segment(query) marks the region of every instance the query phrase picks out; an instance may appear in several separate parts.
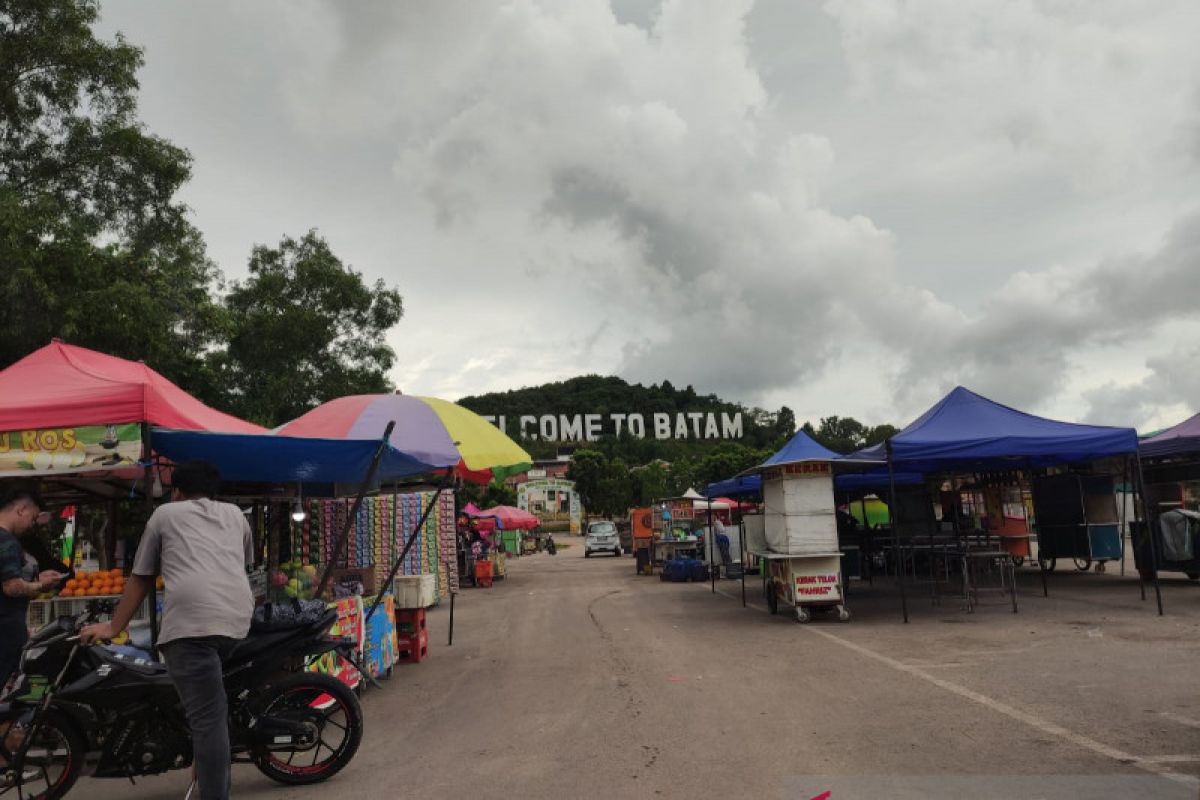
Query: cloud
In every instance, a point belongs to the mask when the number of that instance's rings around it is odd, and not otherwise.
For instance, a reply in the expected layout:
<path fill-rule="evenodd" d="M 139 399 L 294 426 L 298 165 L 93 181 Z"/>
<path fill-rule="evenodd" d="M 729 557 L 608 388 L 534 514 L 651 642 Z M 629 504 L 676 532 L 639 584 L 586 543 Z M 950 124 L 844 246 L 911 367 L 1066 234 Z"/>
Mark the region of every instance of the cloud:
<path fill-rule="evenodd" d="M 1083 393 L 1090 406 L 1084 420 L 1102 424 L 1135 424 L 1145 430 L 1170 426 L 1195 413 L 1200 392 L 1200 347 L 1193 344 L 1178 344 L 1167 353 L 1149 358 L 1146 363 L 1149 374 L 1136 381 L 1121 383 L 1110 381 Z"/>
<path fill-rule="evenodd" d="M 1110 376 L 1112 353 L 1164 376 L 1183 345 L 1177 324 L 1194 320 L 1198 224 L 1195 191 L 1200 111 L 1200 56 L 1190 32 L 1200 28 L 1200 6 L 1187 0 L 1147 4 L 930 0 L 831 0 L 822 6 L 763 0 L 607 4 L 598 0 L 357 4 L 155 6 L 111 0 L 105 11 L 149 48 L 145 104 L 152 128 L 160 124 L 196 154 L 197 178 L 187 198 L 218 257 L 316 225 L 355 268 L 400 285 L 408 312 L 392 340 L 401 356 L 395 377 L 405 391 L 456 396 L 593 372 L 616 372 L 632 380 L 686 383 L 739 400 L 900 422 L 958 382 L 1023 408 L 1060 408 L 1065 414 L 1164 413 L 1186 399 L 1182 377 Z M 270 47 L 223 52 L 193 45 L 172 17 L 182 12 L 220 41 L 223 26 L 237 27 L 237 42 L 270 41 Z M 240 101 L 232 107 L 186 91 L 206 78 L 205 57 Z M 177 134 L 168 127 L 194 98 L 187 120 L 221 119 L 220 135 L 197 124 Z"/>

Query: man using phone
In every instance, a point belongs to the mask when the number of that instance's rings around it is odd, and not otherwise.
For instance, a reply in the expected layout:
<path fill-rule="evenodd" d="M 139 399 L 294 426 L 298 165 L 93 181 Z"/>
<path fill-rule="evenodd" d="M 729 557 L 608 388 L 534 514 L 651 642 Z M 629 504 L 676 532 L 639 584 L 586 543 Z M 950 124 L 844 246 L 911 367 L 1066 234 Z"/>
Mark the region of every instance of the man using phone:
<path fill-rule="evenodd" d="M 42 500 L 32 484 L 15 482 L 7 485 L 0 484 L 0 688 L 4 685 L 18 668 L 22 651 L 28 637 L 27 616 L 30 599 L 42 592 L 55 588 L 65 575 L 54 570 L 38 571 L 37 560 L 25 552 L 19 540 L 30 532 L 42 516 Z"/>

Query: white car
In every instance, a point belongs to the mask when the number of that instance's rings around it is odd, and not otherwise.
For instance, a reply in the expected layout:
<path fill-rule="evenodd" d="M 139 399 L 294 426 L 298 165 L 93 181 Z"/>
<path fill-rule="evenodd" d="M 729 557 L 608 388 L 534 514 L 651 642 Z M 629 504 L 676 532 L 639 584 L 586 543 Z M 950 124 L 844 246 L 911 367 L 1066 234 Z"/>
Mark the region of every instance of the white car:
<path fill-rule="evenodd" d="M 622 549 L 620 544 L 618 531 L 615 523 L 610 521 L 596 521 L 589 523 L 585 538 L 585 557 L 589 557 L 595 552 L 609 552 L 618 557 L 622 556 Z"/>

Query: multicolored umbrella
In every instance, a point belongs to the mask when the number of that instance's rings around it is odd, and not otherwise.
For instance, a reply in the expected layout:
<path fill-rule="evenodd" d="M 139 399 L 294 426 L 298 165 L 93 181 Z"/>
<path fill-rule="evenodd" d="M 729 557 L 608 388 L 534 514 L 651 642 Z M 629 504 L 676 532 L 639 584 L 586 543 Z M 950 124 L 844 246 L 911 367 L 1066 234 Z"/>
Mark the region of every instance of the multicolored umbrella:
<path fill-rule="evenodd" d="M 527 471 L 532 461 L 530 455 L 496 427 L 478 415 L 451 402 L 435 398 L 389 394 L 347 396 L 330 401 L 274 430 L 278 435 L 318 438 L 353 439 L 379 439 L 390 420 L 396 424 L 389 441 L 397 449 L 427 463 L 453 469 L 466 480 L 482 483 Z"/>

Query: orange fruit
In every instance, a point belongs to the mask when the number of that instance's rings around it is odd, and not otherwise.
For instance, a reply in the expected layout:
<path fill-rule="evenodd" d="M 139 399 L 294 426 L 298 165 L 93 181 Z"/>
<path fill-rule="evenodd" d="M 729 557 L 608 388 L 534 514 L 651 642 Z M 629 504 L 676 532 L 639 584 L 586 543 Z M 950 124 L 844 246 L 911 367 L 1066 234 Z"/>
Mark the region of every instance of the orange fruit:
<path fill-rule="evenodd" d="M 114 568 L 109 570 L 109 574 L 114 577 L 121 576 L 123 575 L 123 570 L 120 568 Z"/>

